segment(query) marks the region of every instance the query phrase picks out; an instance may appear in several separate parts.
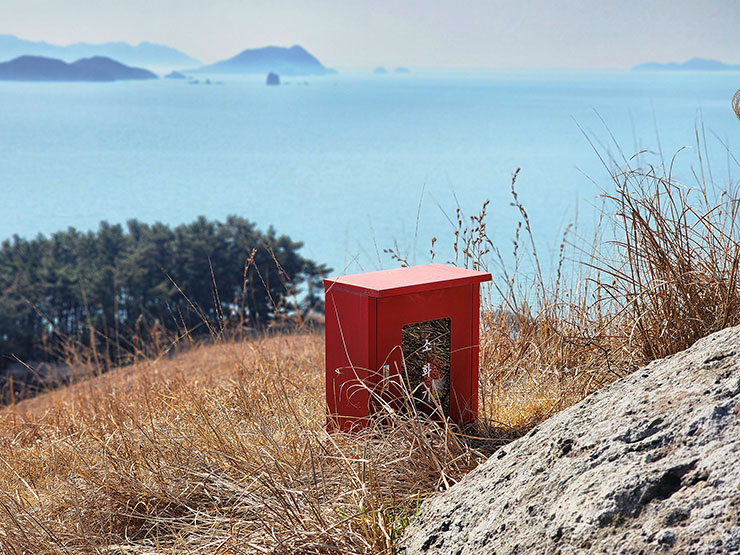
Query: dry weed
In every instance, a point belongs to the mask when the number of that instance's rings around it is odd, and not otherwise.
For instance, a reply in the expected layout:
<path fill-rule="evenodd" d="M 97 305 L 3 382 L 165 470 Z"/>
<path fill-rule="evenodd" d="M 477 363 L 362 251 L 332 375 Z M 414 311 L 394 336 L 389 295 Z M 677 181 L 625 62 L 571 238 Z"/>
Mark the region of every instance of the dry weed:
<path fill-rule="evenodd" d="M 690 190 L 654 168 L 636 169 L 628 166 L 613 174 L 617 189 L 606 197 L 605 216 L 614 222 L 613 235 L 583 248 L 565 236 L 553 280 L 546 280 L 541 269 L 527 214 L 512 185 L 513 204 L 521 216 L 513 248 L 514 269 L 501 265 L 481 319 L 480 426 L 464 432 L 428 420 L 385 414 L 374 427 L 353 436 L 325 433 L 323 341 L 320 334 L 303 332 L 244 341 L 227 340 L 222 333 L 214 345 L 194 346 L 185 354 L 167 353 L 99 376 L 93 367 L 90 379 L 0 410 L 0 550 L 3 554 L 90 553 L 389 553 L 422 499 L 449 486 L 484 460 L 494 446 L 519 436 L 544 419 L 650 359 L 682 350 L 697 338 L 725 326 L 740 323 L 738 212 L 737 189 L 724 194 L 703 181 Z M 479 214 L 466 219 L 458 209 L 454 249 L 458 264 L 481 270 L 504 258 L 486 232 L 487 203 Z M 527 255 L 534 272 L 525 279 L 519 263 Z M 565 268 L 571 252 L 577 264 Z"/>
<path fill-rule="evenodd" d="M 431 422 L 398 419 L 385 422 L 383 428 L 354 436 L 326 433 L 323 394 L 323 341 L 319 334 L 302 334 L 200 347 L 173 359 L 139 363 L 21 403 L 0 415 L 0 542 L 4 553 L 237 553 L 252 552 L 357 553 L 388 552 L 422 498 L 455 482 L 485 457 L 447 429 Z"/>

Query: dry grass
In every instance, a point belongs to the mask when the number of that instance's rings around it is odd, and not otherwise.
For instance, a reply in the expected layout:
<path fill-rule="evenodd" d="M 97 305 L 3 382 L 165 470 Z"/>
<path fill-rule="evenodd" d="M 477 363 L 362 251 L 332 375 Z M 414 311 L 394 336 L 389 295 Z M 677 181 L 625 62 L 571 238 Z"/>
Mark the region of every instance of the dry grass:
<path fill-rule="evenodd" d="M 611 171 L 616 192 L 604 195 L 603 227 L 594 243 L 569 239 L 570 229 L 566 230 L 554 279 L 548 282 L 543 278 L 527 214 L 514 189 L 516 173 L 512 181 L 512 205 L 522 214 L 514 245 L 514 271 L 507 272 L 502 261 L 496 292 L 499 302 L 481 318 L 481 388 L 483 412 L 491 425 L 515 431 L 529 428 L 558 411 L 579 401 L 590 393 L 646 363 L 686 349 L 700 338 L 740 322 L 740 184 L 723 189 L 714 186 L 697 134 L 698 171 L 694 188 L 677 182 L 671 174 L 674 159 L 668 168 L 636 167 L 637 156 L 624 161 L 623 167 Z M 459 213 L 455 249 L 464 265 L 485 270 L 490 259 L 503 261 L 500 252 L 485 233 L 486 205 L 479 214 L 464 220 Z M 531 277 L 525 281 L 521 270 L 522 250 L 530 256 Z M 576 265 L 566 269 L 569 253 Z"/>
<path fill-rule="evenodd" d="M 616 208 L 616 229 L 613 248 L 617 250 L 616 262 L 602 263 L 602 271 L 612 279 L 602 286 L 603 291 L 617 306 L 620 325 L 627 326 L 620 334 L 627 340 L 626 349 L 642 354 L 644 361 L 660 358 L 687 348 L 700 338 L 720 329 L 740 323 L 740 297 L 738 291 L 740 252 L 740 229 L 738 188 L 728 191 L 713 190 L 705 185 L 692 189 L 683 186 L 649 169 L 627 171 L 617 176 L 618 194 L 607 197 Z"/>
<path fill-rule="evenodd" d="M 465 433 L 427 420 L 387 415 L 374 429 L 352 436 L 325 433 L 322 335 L 308 332 L 246 341 L 223 340 L 177 355 L 146 360 L 0 410 L 0 552 L 11 554 L 52 553 L 389 553 L 422 499 L 448 487 L 484 460 L 496 446 L 521 435 L 542 420 L 648 360 L 683 349 L 700 336 L 740 321 L 737 191 L 716 192 L 703 181 L 692 191 L 653 168 L 637 170 L 628 166 L 614 173 L 616 193 L 607 196 L 605 214 L 613 226 L 598 249 L 583 248 L 564 238 L 559 265 L 552 283 L 543 279 L 527 215 L 511 188 L 522 221 L 514 245 L 514 269 L 500 272 L 481 322 L 481 426 Z M 460 265 L 482 269 L 502 257 L 486 233 L 486 205 L 480 214 L 465 219 L 460 212 L 453 245 Z M 519 264 L 526 254 L 534 270 L 526 280 Z M 566 252 L 576 252 L 578 265 L 568 269 Z"/>
<path fill-rule="evenodd" d="M 169 360 L 139 363 L 24 402 L 0 413 L 0 549 L 4 553 L 162 553 L 325 552 L 354 553 L 387 552 L 421 499 L 458 479 L 482 460 L 483 455 L 433 423 L 398 421 L 378 431 L 352 437 L 324 432 L 323 338 L 316 334 L 296 334 L 266 339 L 204 346 Z"/>

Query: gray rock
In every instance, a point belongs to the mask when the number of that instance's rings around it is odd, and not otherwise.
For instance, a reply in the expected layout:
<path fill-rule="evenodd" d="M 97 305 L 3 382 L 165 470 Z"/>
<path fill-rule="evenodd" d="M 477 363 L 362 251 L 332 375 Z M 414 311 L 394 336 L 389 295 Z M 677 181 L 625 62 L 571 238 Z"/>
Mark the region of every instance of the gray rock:
<path fill-rule="evenodd" d="M 447 491 L 425 502 L 399 544 L 399 553 L 437 553 L 441 554 L 514 553 L 740 553 L 740 327 L 723 330 L 703 339 L 688 350 L 653 363 L 599 391 L 534 428 L 529 434 L 500 449 L 487 461 Z"/>

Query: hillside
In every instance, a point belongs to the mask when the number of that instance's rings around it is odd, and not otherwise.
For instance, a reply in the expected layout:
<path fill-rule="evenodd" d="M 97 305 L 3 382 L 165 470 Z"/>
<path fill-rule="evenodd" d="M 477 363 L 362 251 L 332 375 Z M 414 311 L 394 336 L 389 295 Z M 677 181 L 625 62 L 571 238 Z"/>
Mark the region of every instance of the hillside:
<path fill-rule="evenodd" d="M 300 46 L 296 45 L 289 48 L 273 46 L 254 49 L 248 49 L 229 59 L 199 68 L 197 71 L 210 73 L 227 74 L 265 74 L 273 72 L 281 76 L 296 76 L 325 75 L 337 72 L 327 68 L 316 58 Z"/>
<path fill-rule="evenodd" d="M 99 57 L 81 59 L 71 63 L 67 63 L 61 60 L 36 56 L 21 56 L 8 62 L 0 63 L 0 80 L 25 81 L 108 81 L 154 79 L 158 78 L 155 74 L 145 69 L 135 68 L 127 66 L 109 58 Z"/>
<path fill-rule="evenodd" d="M 734 462 L 740 454 L 740 354 L 740 328 L 730 328 L 706 338 L 688 351 L 651 364 L 540 424 L 524 437 L 509 443 L 518 433 L 468 445 L 457 434 L 427 421 L 390 420 L 376 430 L 352 436 L 324 432 L 323 339 L 319 334 L 300 333 L 243 341 L 219 341 L 173 356 L 147 360 L 96 377 L 94 368 L 77 367 L 88 379 L 0 410 L 0 503 L 0 548 L 18 553 L 98 552 L 136 554 L 212 553 L 213 545 L 227 546 L 236 553 L 269 552 L 325 553 L 328 547 L 344 553 L 400 553 L 571 552 L 578 549 L 606 553 L 675 548 L 680 553 L 740 545 L 740 473 Z M 519 397 L 520 407 L 533 398 Z"/>
<path fill-rule="evenodd" d="M 77 366 L 94 377 L 0 410 L 0 507 L 0 552 L 150 554 L 154 546 L 158 554 L 214 553 L 218 545 L 235 553 L 272 552 L 324 553 L 327 545 L 342 553 L 388 552 L 391 543 L 382 530 L 403 525 L 386 508 L 414 503 L 419 492 L 438 488 L 437 465 L 442 464 L 450 481 L 473 468 L 476 458 L 438 430 L 422 437 L 423 448 L 410 449 L 419 440 L 408 426 L 381 434 L 350 437 L 326 434 L 323 386 L 323 336 L 302 333 L 247 341 L 220 341 L 171 357 L 148 360 L 95 377 L 95 369 Z"/>
<path fill-rule="evenodd" d="M 199 61 L 176 49 L 164 45 L 147 42 L 142 42 L 137 45 L 132 45 L 125 42 L 87 43 L 76 43 L 64 46 L 48 43 L 44 41 L 31 41 L 19 38 L 13 35 L 0 35 L 0 61 L 6 61 L 20 56 L 27 55 L 55 58 L 68 62 L 82 58 L 102 56 L 114 59 L 128 65 L 151 67 L 185 67 L 199 64 Z"/>

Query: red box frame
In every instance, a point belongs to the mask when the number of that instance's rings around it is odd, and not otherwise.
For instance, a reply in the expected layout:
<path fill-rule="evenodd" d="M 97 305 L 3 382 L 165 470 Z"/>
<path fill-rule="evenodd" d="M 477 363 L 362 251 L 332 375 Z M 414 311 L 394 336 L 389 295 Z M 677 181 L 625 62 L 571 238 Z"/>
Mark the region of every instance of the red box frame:
<path fill-rule="evenodd" d="M 401 332 L 403 325 L 449 317 L 451 321 L 450 393 L 449 417 L 461 426 L 476 420 L 478 407 L 478 378 L 480 283 L 491 279 L 491 274 L 439 264 L 419 266 L 324 279 L 326 320 L 325 342 L 326 350 L 326 377 L 327 425 L 330 430 L 355 431 L 366 427 L 377 410 L 370 391 L 378 392 L 388 382 L 383 380 L 383 366 L 388 364 L 391 375 L 398 375 L 401 367 Z M 387 386 L 381 397 L 392 404 L 394 393 Z"/>

